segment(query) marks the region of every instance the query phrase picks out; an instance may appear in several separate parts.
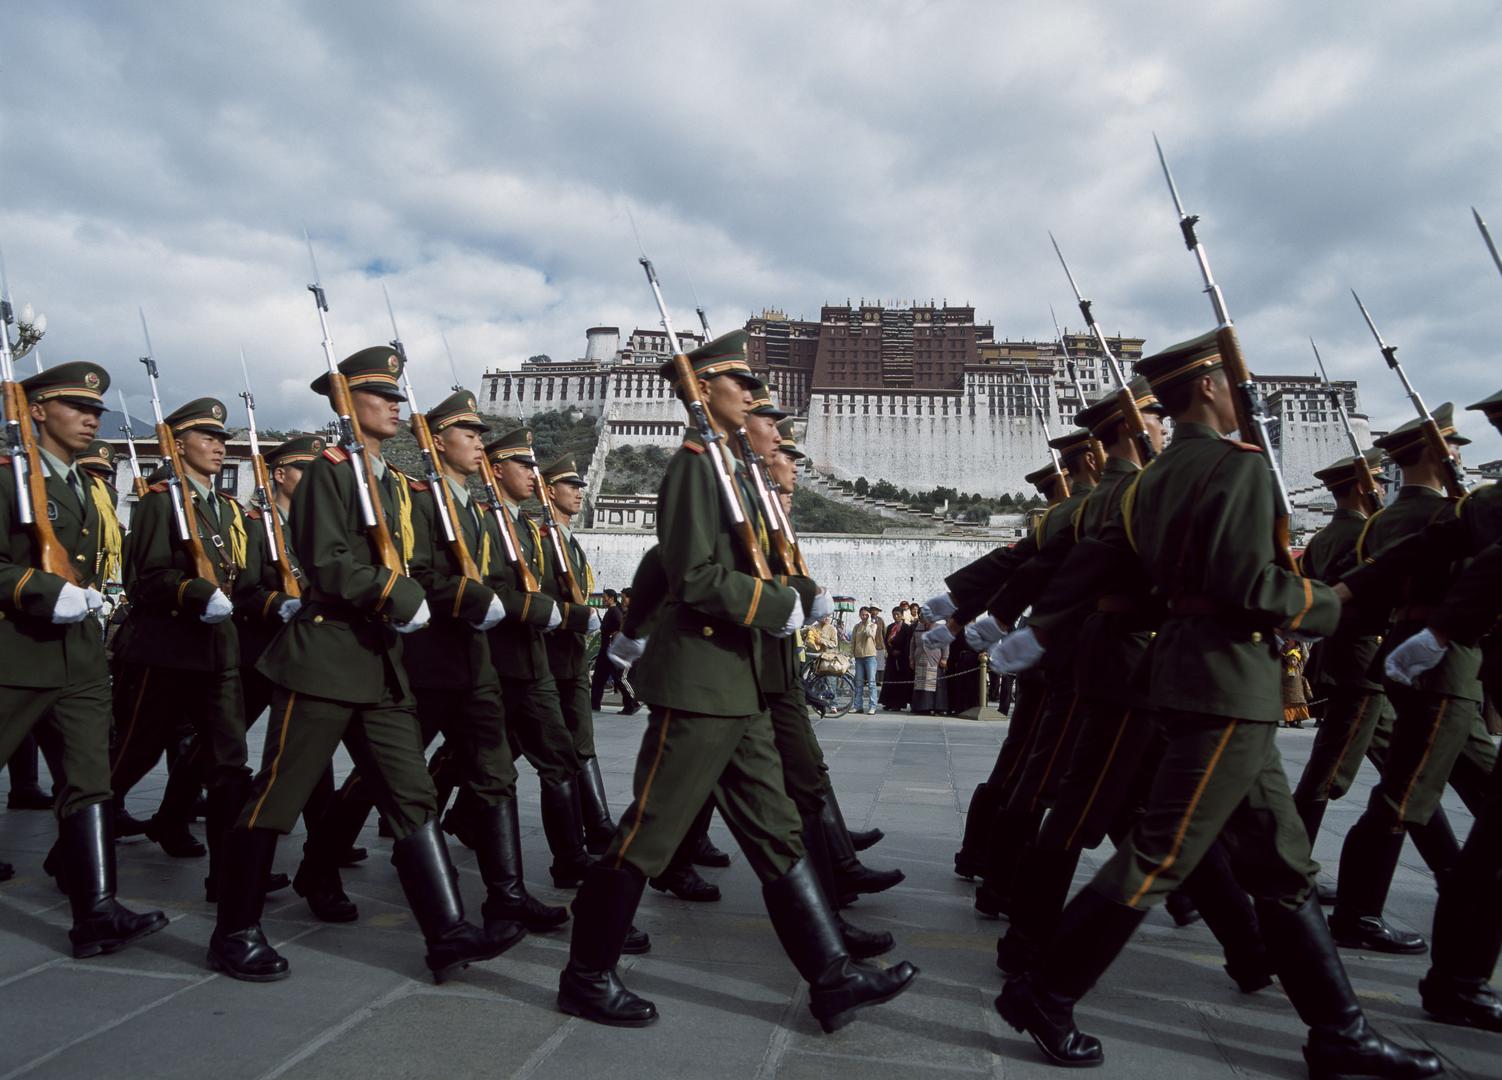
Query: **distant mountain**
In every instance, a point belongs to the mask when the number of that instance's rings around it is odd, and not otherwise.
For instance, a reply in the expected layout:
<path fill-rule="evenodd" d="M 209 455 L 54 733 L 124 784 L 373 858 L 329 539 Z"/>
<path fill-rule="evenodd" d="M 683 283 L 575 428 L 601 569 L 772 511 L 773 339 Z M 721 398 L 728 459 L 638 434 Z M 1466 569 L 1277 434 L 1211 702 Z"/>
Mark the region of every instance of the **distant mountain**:
<path fill-rule="evenodd" d="M 124 415 L 118 411 L 107 410 L 100 417 L 99 437 L 105 439 L 115 439 L 121 437 L 124 424 Z M 148 423 L 137 417 L 131 416 L 131 434 L 138 439 L 150 439 L 154 437 L 155 431 L 154 425 Z"/>

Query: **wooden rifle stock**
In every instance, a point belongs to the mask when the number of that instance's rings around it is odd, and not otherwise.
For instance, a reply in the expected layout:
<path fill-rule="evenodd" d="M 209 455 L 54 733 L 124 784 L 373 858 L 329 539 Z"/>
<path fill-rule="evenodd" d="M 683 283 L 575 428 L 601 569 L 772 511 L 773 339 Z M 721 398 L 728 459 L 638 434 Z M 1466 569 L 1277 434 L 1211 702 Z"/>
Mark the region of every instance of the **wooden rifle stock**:
<path fill-rule="evenodd" d="M 1138 460 L 1139 467 L 1145 466 L 1151 458 L 1151 439 L 1135 396 L 1128 385 L 1124 385 L 1116 392 L 1123 418 L 1128 429 L 1132 433 L 1138 455 L 1142 460 Z"/>
<path fill-rule="evenodd" d="M 1375 512 L 1382 508 L 1382 493 L 1378 487 L 1375 475 L 1363 454 L 1356 454 L 1354 470 L 1358 489 L 1368 502 L 1369 512 Z"/>
<path fill-rule="evenodd" d="M 799 568 L 799 559 L 785 526 L 785 518 L 776 493 L 773 489 L 763 460 L 753 448 L 746 430 L 742 427 L 737 433 L 742 460 L 752 480 L 767 525 L 774 556 L 783 573 L 790 575 L 806 575 L 806 571 Z"/>
<path fill-rule="evenodd" d="M 1441 462 L 1445 462 L 1444 481 L 1447 494 L 1454 499 L 1462 498 L 1467 492 L 1461 478 L 1461 469 L 1452 448 L 1445 439 L 1436 421 L 1430 416 L 1424 421 L 1422 429 L 1425 443 Z"/>
<path fill-rule="evenodd" d="M 557 523 L 557 514 L 546 482 L 539 468 L 534 464 L 532 468 L 538 500 L 542 507 L 544 518 L 544 530 L 548 537 L 558 569 L 556 573 L 565 594 L 571 603 L 578 605 L 587 605 L 588 599 L 578 581 Z"/>
<path fill-rule="evenodd" d="M 464 577 L 477 583 L 481 582 L 481 576 L 466 542 L 452 502 L 451 493 L 447 491 L 434 491 L 433 495 L 437 511 L 447 520 L 449 533 L 454 537 L 448 543 Z M 434 464 L 435 479 L 430 478 L 429 483 L 443 484 L 447 482 L 438 464 L 439 456 L 427 419 L 423 414 L 413 411 L 411 418 L 411 429 L 419 447 Z"/>
<path fill-rule="evenodd" d="M 540 586 L 525 558 L 524 553 L 509 513 L 506 508 L 495 482 L 491 464 L 487 461 L 483 474 L 484 482 L 491 504 L 491 508 L 501 535 L 507 559 L 516 569 L 524 592 L 537 593 Z"/>
<path fill-rule="evenodd" d="M 264 505 L 260 508 L 266 528 L 274 537 L 277 554 L 274 563 L 278 574 L 280 591 L 292 597 L 301 597 L 301 587 L 289 557 L 285 534 L 275 502 L 264 456 L 256 453 L 252 458 L 252 467 L 256 491 L 263 494 Z"/>
<path fill-rule="evenodd" d="M 148 492 L 148 487 L 143 476 L 136 475 L 133 479 L 132 484 L 132 490 L 138 499 L 144 496 Z"/>
<path fill-rule="evenodd" d="M 69 584 L 80 585 L 80 578 L 66 550 L 58 539 L 47 514 L 48 500 L 45 485 L 46 477 L 35 441 L 29 409 L 24 390 L 18 381 L 4 382 L 4 409 L 7 419 L 18 421 L 21 441 L 20 451 L 27 460 L 27 495 L 33 509 L 31 531 L 37 567 L 44 572 L 60 577 Z"/>
<path fill-rule="evenodd" d="M 403 560 L 396 548 L 387 523 L 383 504 L 373 482 L 373 477 L 369 470 L 369 461 L 367 457 L 354 468 L 355 483 L 368 485 L 367 492 L 374 515 L 374 521 L 366 530 L 375 560 L 395 575 L 405 575 Z M 347 378 L 344 374 L 335 369 L 330 371 L 329 395 L 335 412 L 341 417 L 348 417 L 354 445 L 363 449 L 364 439 L 355 410 Z M 346 448 L 353 456 L 354 450 Z"/>
<path fill-rule="evenodd" d="M 163 456 L 170 460 L 172 468 L 178 479 L 178 489 L 182 514 L 186 527 L 187 537 L 179 539 L 192 562 L 194 574 L 218 587 L 218 577 L 213 563 L 209 558 L 203 545 L 189 482 L 177 448 L 177 438 L 166 422 L 156 426 L 156 437 Z M 169 486 L 168 492 L 169 498 L 173 497 Z"/>
<path fill-rule="evenodd" d="M 1272 447 L 1267 444 L 1265 430 L 1257 421 L 1255 415 L 1256 406 L 1255 391 L 1234 326 L 1227 322 L 1217 331 L 1217 343 L 1226 376 L 1231 388 L 1233 404 L 1239 433 L 1243 440 L 1254 443 L 1268 458 L 1269 465 L 1274 466 Z M 1288 517 L 1280 505 L 1274 529 L 1275 557 L 1278 565 L 1291 572 L 1298 573 L 1297 564 L 1292 554 Z"/>

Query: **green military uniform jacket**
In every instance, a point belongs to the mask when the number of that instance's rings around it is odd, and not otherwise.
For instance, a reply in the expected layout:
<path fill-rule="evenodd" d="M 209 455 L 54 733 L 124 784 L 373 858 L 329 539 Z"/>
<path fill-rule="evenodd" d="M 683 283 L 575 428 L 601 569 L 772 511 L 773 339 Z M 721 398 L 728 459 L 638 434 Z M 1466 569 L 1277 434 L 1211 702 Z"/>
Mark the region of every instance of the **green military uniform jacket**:
<path fill-rule="evenodd" d="M 538 581 L 539 591 L 532 593 L 525 591 L 519 569 L 507 560 L 499 526 L 492 511 L 486 508 L 485 523 L 493 550 L 484 581 L 501 599 L 508 616 L 488 633 L 492 662 L 502 678 L 536 680 L 551 676 L 544 634 L 556 603 L 542 588 L 547 574 L 543 539 L 535 523 L 505 504 L 499 511 L 511 515 L 522 558 Z"/>
<path fill-rule="evenodd" d="M 785 626 L 800 595 L 786 580 L 765 580 L 755 576 L 750 559 L 730 530 L 710 452 L 693 431 L 670 462 L 658 493 L 657 526 L 662 565 L 667 577 L 667 596 L 657 624 L 631 679 L 640 699 L 656 707 L 712 715 L 745 717 L 765 709 L 760 631 L 777 632 Z M 755 519 L 754 500 L 742 499 Z"/>
<path fill-rule="evenodd" d="M 1455 642 L 1472 645 L 1477 644 L 1496 624 L 1502 609 L 1502 542 L 1492 544 L 1478 555 L 1456 581 L 1441 608 L 1431 620 L 1431 625 Z"/>
<path fill-rule="evenodd" d="M 1382 688 L 1371 676 L 1371 665 L 1380 647 L 1386 620 L 1385 613 L 1374 619 L 1357 605 L 1346 605 L 1337 633 L 1315 645 L 1311 662 L 1312 684 L 1326 690 L 1336 689 L 1376 691 Z M 1354 510 L 1337 508 L 1328 523 L 1308 543 L 1301 559 L 1301 569 L 1306 576 L 1332 586 L 1357 565 L 1357 543 L 1368 517 Z"/>
<path fill-rule="evenodd" d="M 1151 693 L 1157 707 L 1269 723 L 1282 722 L 1281 664 L 1273 632 L 1328 634 L 1337 627 L 1341 607 L 1331 588 L 1275 564 L 1275 495 L 1266 461 L 1255 446 L 1226 439 L 1207 425 L 1178 421 L 1172 443 L 1141 472 L 1122 502 L 1121 529 L 1170 609 L 1151 651 Z"/>
<path fill-rule="evenodd" d="M 186 477 L 182 487 L 191 493 L 198 535 L 216 575 L 213 582 L 197 576 L 190 555 L 179 540 L 172 505 L 174 496 L 165 482 L 153 485 L 134 507 L 124 548 L 123 584 L 131 606 L 114 642 L 115 655 L 126 662 L 155 667 L 204 671 L 224 671 L 240 666 L 240 648 L 236 625 L 232 619 L 206 625 L 200 618 L 216 588 L 233 601 L 246 557 L 248 534 L 242 510 L 234 500 L 211 489 L 206 499 Z"/>
<path fill-rule="evenodd" d="M 592 608 L 587 605 L 574 604 L 568 597 L 550 540 L 545 534 L 547 528 L 544 524 L 542 540 L 545 570 L 539 581 L 542 590 L 558 607 L 562 621 L 558 629 L 543 635 L 550 668 L 555 677 L 567 679 L 580 677 L 585 671 L 586 641 Z M 587 599 L 593 591 L 593 576 L 585 553 L 569 529 L 566 534 L 560 536 L 574 576 Z"/>
<path fill-rule="evenodd" d="M 18 520 L 16 494 L 8 457 L 0 456 L 4 474 L 0 481 L 0 685 L 31 688 L 54 688 L 103 678 L 108 672 L 100 623 L 92 617 L 71 625 L 53 625 L 51 615 L 64 583 L 63 579 L 34 568 L 33 544 Z M 36 508 L 37 514 L 49 518 L 58 539 L 77 567 L 81 585 L 98 587 L 105 556 L 99 509 L 86 486 L 82 503 L 65 481 L 49 475 L 46 480 L 47 505 Z M 104 484 L 81 473 L 83 483 Z"/>
<path fill-rule="evenodd" d="M 654 545 L 643 555 L 633 576 L 631 601 L 625 612 L 620 633 L 635 639 L 640 639 L 649 635 L 661 610 L 668 591 L 667 575 L 662 565 L 660 546 Z"/>
<path fill-rule="evenodd" d="M 253 666 L 284 624 L 279 613 L 281 605 L 292 597 L 281 590 L 281 579 L 276 564 L 271 561 L 260 509 L 252 509 L 245 512 L 247 535 L 245 565 L 238 578 L 234 597 L 234 619 L 239 642 L 241 667 Z M 302 569 L 289 541 L 281 555 L 290 562 L 295 576 L 301 579 Z M 284 520 L 283 537 L 291 535 Z M 274 506 L 272 513 L 280 513 Z"/>
<path fill-rule="evenodd" d="M 1363 611 L 1391 612 L 1391 629 L 1373 661 L 1372 678 L 1382 678 L 1380 665 L 1389 650 L 1426 625 L 1472 552 L 1471 529 L 1481 531 L 1488 520 L 1494 521 L 1499 504 L 1493 495 L 1484 496 L 1467 514 L 1464 508 L 1474 497 L 1454 501 L 1428 486 L 1404 485 L 1392 503 L 1370 517 L 1358 541 L 1357 557 L 1361 567 L 1346 577 Z M 1479 702 L 1482 698 L 1480 648 L 1461 644 L 1448 648 L 1441 663 L 1413 680 L 1414 690 Z M 1433 555 L 1426 553 L 1423 535 L 1434 527 L 1439 538 Z M 1390 561 L 1384 559 L 1388 551 L 1396 552 Z M 1412 545 L 1399 549 L 1404 541 L 1412 539 Z"/>
<path fill-rule="evenodd" d="M 475 628 L 486 616 L 496 592 L 483 583 L 487 563 L 499 556 L 490 543 L 480 509 L 472 497 L 461 504 L 451 483 L 448 494 L 466 546 L 483 579 L 477 582 L 463 575 L 458 558 L 445 537 L 428 483 L 415 481 L 411 485 L 414 496 L 413 511 L 414 543 L 409 565 L 410 575 L 424 588 L 431 615 L 429 628 L 408 636 L 403 643 L 403 662 L 412 687 L 459 690 L 494 681 L 495 675 L 486 637 Z"/>
<path fill-rule="evenodd" d="M 410 690 L 403 667 L 401 637 L 391 625 L 412 620 L 425 598 L 422 586 L 410 576 L 394 573 L 378 562 L 362 526 L 353 467 L 346 452 L 332 447 L 308 463 L 293 499 L 288 542 L 300 556 L 307 586 L 299 613 L 270 644 L 256 666 L 271 681 L 292 691 L 351 704 L 377 704 L 391 692 L 405 698 Z M 398 551 L 407 556 L 413 545 L 410 484 L 398 470 L 387 467 L 384 478 L 371 484 Z"/>

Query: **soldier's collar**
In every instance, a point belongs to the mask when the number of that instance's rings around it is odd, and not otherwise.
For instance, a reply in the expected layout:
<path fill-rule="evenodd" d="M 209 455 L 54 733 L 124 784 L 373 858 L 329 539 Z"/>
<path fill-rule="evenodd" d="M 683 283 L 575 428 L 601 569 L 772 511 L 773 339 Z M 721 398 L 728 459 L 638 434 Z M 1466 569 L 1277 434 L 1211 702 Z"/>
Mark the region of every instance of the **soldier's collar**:
<path fill-rule="evenodd" d="M 386 472 L 387 466 L 383 459 L 380 455 L 370 452 L 367 448 L 366 455 L 367 461 L 369 465 L 373 479 L 379 481 L 383 480 Z"/>
<path fill-rule="evenodd" d="M 1369 516 L 1361 511 L 1345 507 L 1336 507 L 1332 514 L 1332 521 L 1339 520 L 1346 520 L 1365 521 Z"/>
<path fill-rule="evenodd" d="M 1399 500 L 1408 501 L 1419 499 L 1425 499 L 1437 496 L 1443 497 L 1445 493 L 1442 489 L 1422 484 L 1405 484 L 1399 487 L 1396 498 Z"/>
<path fill-rule="evenodd" d="M 78 476 L 78 469 L 76 461 L 71 465 L 65 463 L 59 458 L 44 448 L 38 442 L 37 449 L 50 475 L 66 483 L 70 473 Z"/>
<path fill-rule="evenodd" d="M 459 482 L 449 476 L 445 475 L 444 480 L 459 506 L 468 506 L 470 499 L 470 493 L 467 485 Z"/>
<path fill-rule="evenodd" d="M 1176 441 L 1182 438 L 1202 438 L 1220 440 L 1228 437 L 1208 425 L 1195 422 L 1175 420 L 1173 430 L 1173 439 Z"/>
<path fill-rule="evenodd" d="M 210 503 L 214 502 L 214 494 L 212 488 L 185 474 L 184 479 L 191 485 L 191 490 L 195 492 L 203 502 Z"/>
<path fill-rule="evenodd" d="M 1137 472 L 1141 469 L 1136 462 L 1128 458 L 1108 455 L 1104 472 L 1108 474 L 1124 474 Z"/>

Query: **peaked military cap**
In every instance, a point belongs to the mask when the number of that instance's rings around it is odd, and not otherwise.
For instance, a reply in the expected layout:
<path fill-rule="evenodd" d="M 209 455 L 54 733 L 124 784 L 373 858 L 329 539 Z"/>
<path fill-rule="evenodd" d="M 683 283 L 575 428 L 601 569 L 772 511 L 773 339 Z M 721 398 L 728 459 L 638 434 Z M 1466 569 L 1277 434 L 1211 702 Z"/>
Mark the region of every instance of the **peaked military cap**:
<path fill-rule="evenodd" d="M 1477 410 L 1483 412 L 1487 419 L 1495 424 L 1502 423 L 1502 389 L 1473 404 L 1466 406 L 1466 410 Z"/>
<path fill-rule="evenodd" d="M 1046 495 L 1049 488 L 1058 482 L 1059 476 L 1052 463 L 1027 475 L 1024 480 Z"/>
<path fill-rule="evenodd" d="M 75 458 L 75 464 L 111 480 L 115 473 L 118 451 L 108 442 L 102 439 L 95 439 L 84 452 Z"/>
<path fill-rule="evenodd" d="M 1390 457 L 1399 456 L 1423 444 L 1423 421 L 1417 417 L 1373 441 L 1374 445 L 1384 451 Z M 1446 402 L 1432 410 L 1432 415 L 1446 441 L 1454 445 L 1461 446 L 1469 444 L 1471 440 L 1458 434 L 1453 422 L 1454 406 L 1452 402 Z"/>
<path fill-rule="evenodd" d="M 753 400 L 750 412 L 754 414 L 771 417 L 779 421 L 790 414 L 772 402 L 769 390 L 763 385 L 753 396 Z"/>
<path fill-rule="evenodd" d="M 1223 367 L 1217 336 L 1219 331 L 1212 331 L 1174 346 L 1137 362 L 1136 372 L 1147 380 L 1152 390 L 1156 392 L 1202 377 Z"/>
<path fill-rule="evenodd" d="M 1080 411 L 1075 418 L 1076 424 L 1087 429 L 1097 437 L 1109 433 L 1110 429 L 1124 417 L 1120 404 L 1119 391 L 1111 391 Z M 1140 411 L 1164 412 L 1163 407 L 1154 394 L 1146 378 L 1139 374 L 1131 379 L 1128 386 Z"/>
<path fill-rule="evenodd" d="M 550 484 L 567 483 L 580 487 L 586 486 L 586 482 L 579 473 L 574 458 L 570 455 L 564 455 L 541 469 L 545 481 Z"/>
<path fill-rule="evenodd" d="M 1061 459 L 1067 460 L 1091 449 L 1091 434 L 1089 430 L 1082 428 L 1078 428 L 1048 441 L 1050 446 L 1059 452 Z"/>
<path fill-rule="evenodd" d="M 224 425 L 226 409 L 223 403 L 216 398 L 206 397 L 193 400 L 183 405 L 164 418 L 165 422 L 175 435 L 181 435 L 191 430 L 227 439 L 231 434 Z"/>
<path fill-rule="evenodd" d="M 406 399 L 398 381 L 402 371 L 402 361 L 390 345 L 366 347 L 338 363 L 338 369 L 346 378 L 351 390 L 362 390 L 400 401 Z M 311 383 L 312 391 L 326 396 L 329 392 L 330 376 L 326 371 Z"/>
<path fill-rule="evenodd" d="M 300 435 L 288 439 L 265 455 L 266 464 L 270 468 L 293 466 L 303 466 L 323 452 L 327 445 L 325 437 L 317 435 Z"/>
<path fill-rule="evenodd" d="M 744 329 L 738 329 L 714 339 L 687 354 L 687 358 L 696 375 L 705 380 L 724 374 L 734 374 L 750 384 L 757 390 L 764 390 L 765 386 L 751 371 L 747 358 L 749 336 Z M 659 368 L 660 374 L 671 380 L 677 378 L 673 362 L 669 361 Z"/>
<path fill-rule="evenodd" d="M 110 377 L 103 367 L 88 361 L 74 361 L 53 366 L 24 380 L 20 383 L 29 402 L 60 400 L 84 408 L 105 409 L 104 394 L 110 383 Z"/>
<path fill-rule="evenodd" d="M 1356 468 L 1357 458 L 1353 455 L 1343 458 L 1313 473 L 1314 477 L 1331 490 L 1353 482 L 1356 478 Z M 1367 462 L 1368 466 L 1374 469 L 1379 465 L 1382 457 L 1382 451 L 1374 447 L 1363 452 L 1363 456 Z"/>
<path fill-rule="evenodd" d="M 457 426 L 469 428 L 485 434 L 489 427 L 476 411 L 476 399 L 474 394 L 466 389 L 460 388 L 430 410 L 425 415 L 431 430 L 435 433 Z"/>
<path fill-rule="evenodd" d="M 780 437 L 779 450 L 783 453 L 796 460 L 807 457 L 799 448 L 793 434 L 794 426 L 794 417 L 787 416 L 778 422 L 777 427 Z"/>
<path fill-rule="evenodd" d="M 531 430 L 523 427 L 504 434 L 485 445 L 485 452 L 488 460 L 494 464 L 507 460 L 517 460 L 528 466 L 535 466 L 536 462 L 533 455 L 532 436 Z"/>

